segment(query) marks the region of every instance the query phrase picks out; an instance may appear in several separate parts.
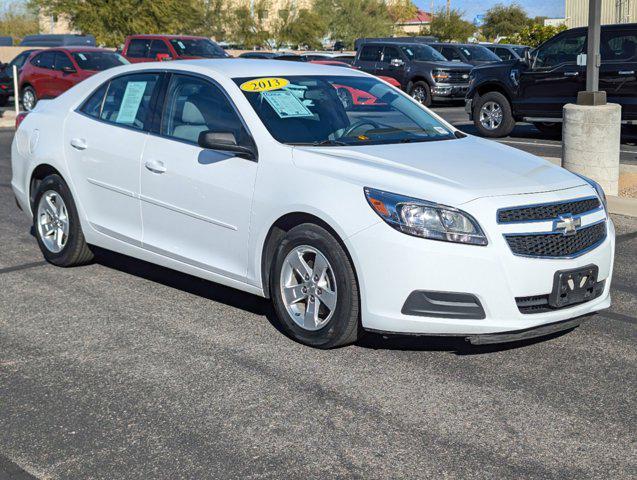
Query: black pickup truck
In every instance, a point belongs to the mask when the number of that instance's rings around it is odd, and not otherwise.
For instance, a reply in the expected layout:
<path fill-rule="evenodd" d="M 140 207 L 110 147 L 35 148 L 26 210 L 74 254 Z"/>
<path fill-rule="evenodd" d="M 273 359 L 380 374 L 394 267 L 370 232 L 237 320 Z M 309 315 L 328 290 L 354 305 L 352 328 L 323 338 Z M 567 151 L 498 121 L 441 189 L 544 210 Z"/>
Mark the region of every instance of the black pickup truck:
<path fill-rule="evenodd" d="M 451 99 L 463 99 L 468 91 L 469 74 L 473 66 L 467 64 L 449 61 L 430 46 L 422 43 L 407 43 L 403 41 L 367 41 L 359 46 L 356 57 L 352 65 L 357 68 L 374 75 L 392 77 L 400 83 L 402 89 L 425 106 L 431 105 L 432 100 Z"/>
<path fill-rule="evenodd" d="M 513 60 L 474 68 L 470 77 L 470 84 L 466 99 L 466 109 L 480 134 L 487 137 L 501 137 L 509 135 L 518 121 L 532 122 L 539 130 L 553 133 L 561 131 L 562 111 L 565 104 L 576 102 L 578 92 L 586 89 L 586 67 L 577 65 L 577 57 L 587 50 L 587 29 L 577 28 L 562 32 L 528 53 L 524 60 Z M 637 24 L 602 25 L 601 45 L 600 89 L 607 92 L 608 101 L 622 105 L 622 121 L 626 124 L 637 125 Z"/>

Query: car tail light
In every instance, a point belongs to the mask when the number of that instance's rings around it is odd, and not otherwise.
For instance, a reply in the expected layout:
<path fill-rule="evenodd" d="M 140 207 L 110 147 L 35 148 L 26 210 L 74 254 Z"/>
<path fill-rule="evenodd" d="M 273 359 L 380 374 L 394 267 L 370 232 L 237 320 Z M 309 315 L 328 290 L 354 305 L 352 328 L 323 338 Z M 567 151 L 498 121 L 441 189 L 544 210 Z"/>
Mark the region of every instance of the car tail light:
<path fill-rule="evenodd" d="M 15 123 L 15 128 L 17 129 L 20 125 L 24 119 L 25 119 L 29 112 L 21 112 L 16 116 Z"/>

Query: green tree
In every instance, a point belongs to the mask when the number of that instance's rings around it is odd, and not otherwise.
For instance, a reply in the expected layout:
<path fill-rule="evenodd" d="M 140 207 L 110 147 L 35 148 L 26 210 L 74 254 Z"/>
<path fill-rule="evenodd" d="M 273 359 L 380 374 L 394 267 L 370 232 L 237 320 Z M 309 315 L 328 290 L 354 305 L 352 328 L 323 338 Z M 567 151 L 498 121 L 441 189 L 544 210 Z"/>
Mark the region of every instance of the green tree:
<path fill-rule="evenodd" d="M 306 47 L 310 49 L 320 49 L 323 37 L 327 34 L 327 23 L 316 11 L 305 9 L 294 9 L 291 3 L 284 8 L 279 10 L 279 17 L 275 25 L 275 37 L 277 46 L 288 45 Z"/>
<path fill-rule="evenodd" d="M 520 31 L 529 25 L 530 21 L 526 12 L 517 2 L 509 5 L 499 4 L 488 10 L 485 16 L 482 31 L 487 38 L 494 39 L 498 37 L 508 37 Z"/>
<path fill-rule="evenodd" d="M 388 15 L 394 24 L 400 23 L 415 17 L 418 11 L 418 9 L 411 0 L 396 0 L 387 4 Z"/>
<path fill-rule="evenodd" d="M 269 5 L 267 0 L 255 0 L 251 5 L 247 3 L 238 7 L 231 9 L 229 17 L 231 29 L 230 37 L 236 42 L 246 48 L 250 48 L 266 46 L 271 33 L 266 29 L 266 21 L 269 13 L 268 9 Z"/>
<path fill-rule="evenodd" d="M 445 9 L 440 9 L 434 16 L 428 30 L 421 33 L 432 35 L 438 37 L 440 41 L 455 41 L 464 42 L 475 32 L 475 28 L 473 24 L 463 19 L 463 12 L 456 9 L 451 9 L 448 15 Z"/>
<path fill-rule="evenodd" d="M 388 36 L 392 33 L 394 26 L 386 5 L 383 0 L 315 0 L 314 10 L 320 17 L 327 20 L 327 29 L 332 39 L 343 41 L 347 47 L 352 48 L 355 40 L 362 37 Z"/>
<path fill-rule="evenodd" d="M 509 40 L 513 43 L 516 43 L 533 47 L 539 46 L 540 44 L 556 35 L 558 33 L 567 29 L 566 25 L 562 25 L 558 27 L 550 26 L 546 26 L 539 24 L 529 26 L 525 27 L 519 32 L 511 36 Z"/>
<path fill-rule="evenodd" d="M 205 6 L 202 0 L 73 0 L 29 0 L 29 6 L 46 15 L 65 15 L 74 29 L 95 35 L 99 45 L 116 46 L 121 45 L 127 35 L 138 33 L 164 33 L 171 34 L 203 32 L 207 30 Z"/>
<path fill-rule="evenodd" d="M 20 40 L 26 35 L 39 33 L 39 26 L 37 16 L 26 8 L 24 4 L 16 1 L 6 3 L 0 12 L 0 31 L 4 35 L 8 35 L 14 38 L 16 42 Z"/>
<path fill-rule="evenodd" d="M 229 15 L 226 0 L 205 0 L 204 3 L 205 20 L 203 30 L 203 34 L 213 37 L 218 41 L 224 40 L 228 32 L 227 30 Z"/>

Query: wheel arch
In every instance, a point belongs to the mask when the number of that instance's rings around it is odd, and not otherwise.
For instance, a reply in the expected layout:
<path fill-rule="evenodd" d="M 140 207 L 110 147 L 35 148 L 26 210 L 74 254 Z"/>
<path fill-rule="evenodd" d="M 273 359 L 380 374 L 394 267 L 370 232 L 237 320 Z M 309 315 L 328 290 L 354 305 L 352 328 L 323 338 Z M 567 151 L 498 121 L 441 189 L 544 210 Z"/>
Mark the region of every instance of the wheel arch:
<path fill-rule="evenodd" d="M 343 238 L 328 222 L 316 215 L 311 213 L 300 211 L 295 211 L 280 216 L 271 226 L 265 237 L 261 250 L 261 259 L 260 263 L 261 271 L 261 279 L 263 291 L 266 298 L 270 298 L 270 276 L 272 264 L 279 243 L 288 231 L 297 226 L 305 223 L 309 223 L 317 225 L 325 229 L 339 242 L 349 259 L 353 268 L 359 288 L 359 296 L 360 294 L 360 283 L 355 263 Z"/>
<path fill-rule="evenodd" d="M 59 176 L 64 180 L 64 178 L 60 171 L 51 165 L 45 163 L 41 163 L 35 167 L 31 173 L 29 183 L 29 202 L 32 212 L 33 208 L 35 193 L 39 185 L 47 176 L 55 174 Z"/>
<path fill-rule="evenodd" d="M 476 91 L 479 96 L 483 96 L 487 94 L 492 92 L 496 92 L 500 93 L 506 97 L 512 108 L 513 106 L 512 98 L 511 94 L 505 86 L 500 83 L 496 82 L 488 82 L 476 88 Z"/>

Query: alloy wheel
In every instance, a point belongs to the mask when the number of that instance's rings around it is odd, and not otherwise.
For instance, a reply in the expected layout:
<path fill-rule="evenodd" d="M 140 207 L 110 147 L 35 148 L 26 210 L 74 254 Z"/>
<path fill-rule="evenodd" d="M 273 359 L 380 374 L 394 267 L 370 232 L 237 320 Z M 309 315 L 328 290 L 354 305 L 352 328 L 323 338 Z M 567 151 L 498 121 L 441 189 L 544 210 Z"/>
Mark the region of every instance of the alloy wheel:
<path fill-rule="evenodd" d="M 420 103 L 425 103 L 427 100 L 427 93 L 424 87 L 418 86 L 413 89 L 411 94 L 412 98 L 413 98 Z"/>
<path fill-rule="evenodd" d="M 68 240 L 69 230 L 69 219 L 67 207 L 59 193 L 53 190 L 48 190 L 42 195 L 38 204 L 37 213 L 37 222 L 38 234 L 44 245 L 51 253 L 58 253 L 64 249 Z"/>
<path fill-rule="evenodd" d="M 333 270 L 328 260 L 320 251 L 313 247 L 301 244 L 290 251 L 284 260 L 281 271 L 280 284 L 282 299 L 288 314 L 298 326 L 306 330 L 313 331 L 323 328 L 333 316 L 337 303 L 336 281 Z"/>
<path fill-rule="evenodd" d="M 479 120 L 481 124 L 485 129 L 490 130 L 495 130 L 501 126 L 503 119 L 503 112 L 502 108 L 498 103 L 491 101 L 484 103 L 480 109 Z"/>
<path fill-rule="evenodd" d="M 33 92 L 29 89 L 27 89 L 23 94 L 22 103 L 25 110 L 30 111 L 34 108 L 35 104 L 35 96 Z"/>

